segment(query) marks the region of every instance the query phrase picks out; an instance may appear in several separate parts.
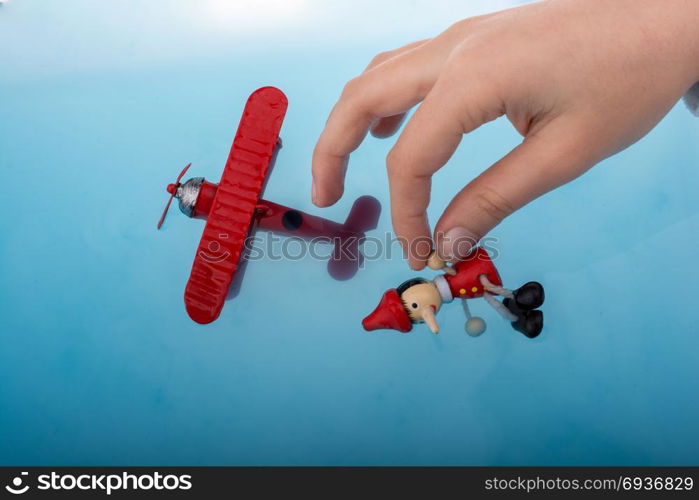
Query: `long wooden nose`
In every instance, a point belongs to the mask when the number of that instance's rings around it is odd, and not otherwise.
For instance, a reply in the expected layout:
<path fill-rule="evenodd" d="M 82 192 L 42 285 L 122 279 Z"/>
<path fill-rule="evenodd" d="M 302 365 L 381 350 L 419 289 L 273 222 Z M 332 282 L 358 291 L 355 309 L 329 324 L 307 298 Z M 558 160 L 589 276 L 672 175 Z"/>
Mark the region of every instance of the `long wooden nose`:
<path fill-rule="evenodd" d="M 439 327 L 436 318 L 435 313 L 432 307 L 428 307 L 422 310 L 422 318 L 427 325 L 434 334 L 439 334 Z"/>

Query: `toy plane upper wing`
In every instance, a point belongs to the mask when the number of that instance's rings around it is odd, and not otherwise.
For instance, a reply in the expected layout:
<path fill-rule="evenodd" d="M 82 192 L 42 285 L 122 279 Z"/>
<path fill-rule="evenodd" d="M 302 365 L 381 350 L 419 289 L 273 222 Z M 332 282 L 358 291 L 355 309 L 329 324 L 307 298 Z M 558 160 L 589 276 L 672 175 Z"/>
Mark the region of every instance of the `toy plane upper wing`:
<path fill-rule="evenodd" d="M 210 323 L 218 317 L 226 300 L 234 297 L 240 288 L 246 264 L 247 240 L 259 229 L 279 234 L 297 237 L 316 243 L 323 242 L 333 244 L 332 254 L 328 260 L 328 272 L 334 279 L 343 280 L 351 278 L 360 269 L 363 258 L 359 247 L 364 240 L 366 231 L 376 228 L 381 209 L 379 202 L 370 196 L 362 196 L 355 201 L 345 222 L 338 223 L 261 198 L 281 143 L 279 135 L 288 104 L 285 96 L 278 88 L 264 87 L 252 93 L 247 102 L 219 184 L 210 182 L 202 177 L 193 177 L 185 181 L 181 180 L 191 165 L 186 166 L 166 189 L 170 195 L 157 227 L 162 227 L 173 200 L 177 200 L 180 211 L 188 217 L 207 220 L 198 246 L 184 295 L 186 310 L 194 321 L 203 324 Z"/>
<path fill-rule="evenodd" d="M 214 197 L 201 240 L 198 247 L 184 295 L 187 312 L 194 321 L 204 324 L 212 322 L 219 316 L 243 250 L 245 241 L 255 221 L 256 210 L 262 194 L 270 165 L 272 161 L 288 103 L 286 96 L 277 88 L 265 87 L 254 92 L 248 99 L 217 190 Z"/>

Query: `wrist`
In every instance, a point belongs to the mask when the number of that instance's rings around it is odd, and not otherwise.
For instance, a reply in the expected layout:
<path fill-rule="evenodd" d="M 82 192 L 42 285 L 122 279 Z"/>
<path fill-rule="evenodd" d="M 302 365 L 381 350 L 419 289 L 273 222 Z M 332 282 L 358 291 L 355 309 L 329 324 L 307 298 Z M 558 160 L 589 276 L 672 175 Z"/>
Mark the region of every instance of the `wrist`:
<path fill-rule="evenodd" d="M 668 30 L 676 29 L 677 34 L 674 48 L 677 52 L 681 60 L 678 64 L 685 64 L 688 71 L 689 86 L 699 81 L 699 3 L 695 0 L 673 0 L 668 3 L 677 4 L 677 11 L 673 11 L 672 6 L 661 0 L 653 0 L 659 4 L 659 9 L 670 10 L 666 15 L 671 19 L 669 23 Z"/>
<path fill-rule="evenodd" d="M 699 80 L 699 0 L 553 0 L 554 3 L 567 2 L 570 7 L 582 9 L 582 15 L 606 12 L 605 16 L 596 19 L 597 29 L 619 33 L 619 47 L 629 44 L 636 47 L 637 51 L 646 53 L 638 55 L 648 62 L 646 56 L 651 55 L 663 68 L 666 75 L 681 79 L 685 90 Z"/>
<path fill-rule="evenodd" d="M 683 84 L 687 89 L 699 80 L 699 3 L 695 0 L 644 0 L 640 2 L 632 0 L 623 0 L 629 4 L 629 9 L 640 8 L 640 17 L 638 27 L 642 36 L 647 37 L 650 48 L 654 46 L 673 68 L 684 79 Z M 674 72 L 668 66 L 668 71 Z"/>

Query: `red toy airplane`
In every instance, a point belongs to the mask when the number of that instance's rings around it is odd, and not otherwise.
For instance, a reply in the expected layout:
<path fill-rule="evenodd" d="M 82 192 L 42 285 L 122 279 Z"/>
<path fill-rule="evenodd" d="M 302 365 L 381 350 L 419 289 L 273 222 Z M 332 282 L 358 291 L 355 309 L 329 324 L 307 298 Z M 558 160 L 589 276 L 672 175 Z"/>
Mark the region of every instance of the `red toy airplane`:
<path fill-rule="evenodd" d="M 366 230 L 376 228 L 380 207 L 374 198 L 362 197 L 356 201 L 344 225 L 317 217 L 262 199 L 262 194 L 280 142 L 279 134 L 288 104 L 286 96 L 276 87 L 263 87 L 252 93 L 248 99 L 220 181 L 218 185 L 201 178 L 193 178 L 184 183 L 179 182 L 191 164 L 186 166 L 174 183 L 166 187 L 171 196 L 157 226 L 160 230 L 173 198 L 178 198 L 180 210 L 187 216 L 207 219 L 184 295 L 186 310 L 195 322 L 205 324 L 214 321 L 220 314 L 236 271 L 241 275 L 241 258 L 245 252 L 245 241 L 258 227 L 279 233 L 309 238 L 321 236 L 339 240 L 351 236 L 357 248 Z"/>

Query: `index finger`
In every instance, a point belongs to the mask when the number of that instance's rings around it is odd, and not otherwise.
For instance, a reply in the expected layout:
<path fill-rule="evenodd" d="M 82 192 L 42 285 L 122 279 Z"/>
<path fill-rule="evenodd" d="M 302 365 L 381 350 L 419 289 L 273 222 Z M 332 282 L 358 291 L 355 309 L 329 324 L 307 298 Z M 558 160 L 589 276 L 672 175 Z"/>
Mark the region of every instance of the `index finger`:
<path fill-rule="evenodd" d="M 435 58 L 428 54 L 428 46 L 431 42 L 426 42 L 367 71 L 347 84 L 339 100 L 333 109 L 313 152 L 313 202 L 319 206 L 327 206 L 336 202 L 342 194 L 344 177 L 349 154 L 359 146 L 376 119 L 395 115 L 406 111 L 423 99 L 425 94 L 431 87 L 438 73 Z"/>
<path fill-rule="evenodd" d="M 474 78 L 472 82 L 455 86 L 451 74 L 447 72 L 435 85 L 406 126 L 387 159 L 390 188 L 391 210 L 394 232 L 406 251 L 410 267 L 417 270 L 423 268 L 432 246 L 432 240 L 426 212 L 430 200 L 431 176 L 448 161 L 458 146 L 464 134 L 497 117 L 501 112 L 496 99 L 486 90 L 488 85 L 475 83 L 480 79 Z"/>

